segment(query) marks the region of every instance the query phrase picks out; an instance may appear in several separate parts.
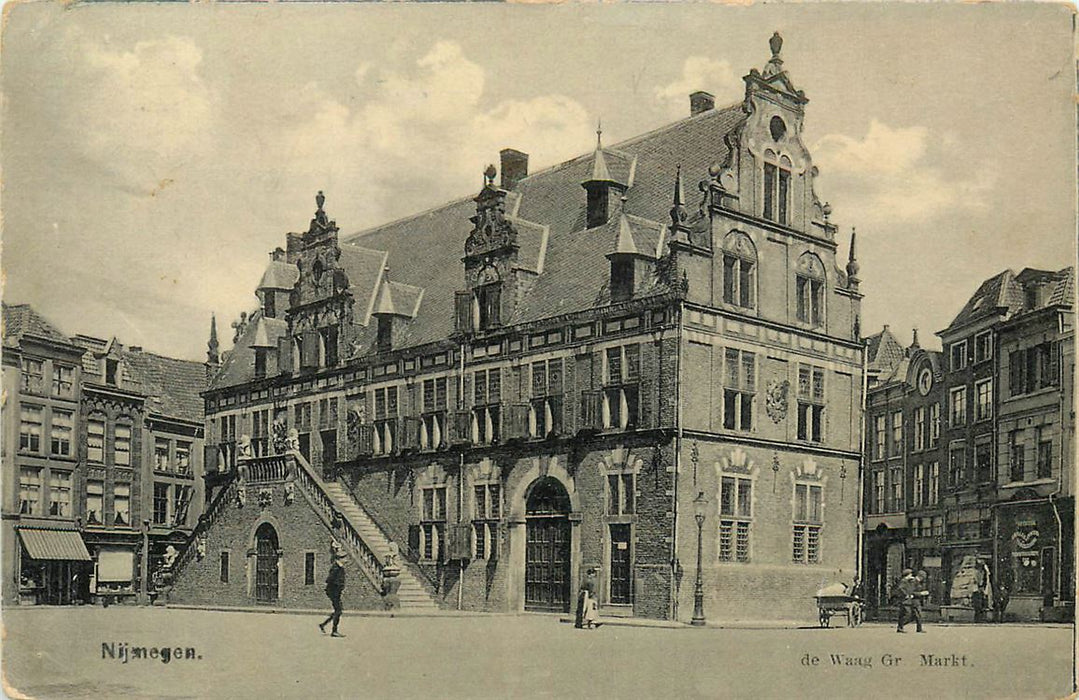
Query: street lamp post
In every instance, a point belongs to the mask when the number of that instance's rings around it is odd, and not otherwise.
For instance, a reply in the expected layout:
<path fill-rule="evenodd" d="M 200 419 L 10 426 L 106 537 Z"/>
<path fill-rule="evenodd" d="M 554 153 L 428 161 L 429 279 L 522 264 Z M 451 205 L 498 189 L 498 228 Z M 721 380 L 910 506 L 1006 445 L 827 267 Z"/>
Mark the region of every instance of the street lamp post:
<path fill-rule="evenodd" d="M 697 561 L 696 578 L 694 592 L 694 612 L 690 623 L 695 626 L 704 626 L 706 621 L 703 609 L 702 558 L 702 535 L 705 518 L 705 508 L 707 504 L 707 498 L 702 490 L 693 501 L 694 509 L 694 517 L 698 528 L 697 547 Z"/>
<path fill-rule="evenodd" d="M 142 547 L 140 567 L 141 571 L 140 578 L 140 598 L 141 604 L 145 605 L 149 603 L 148 598 L 148 583 L 149 565 L 148 556 L 150 519 L 143 519 L 142 543 Z"/>

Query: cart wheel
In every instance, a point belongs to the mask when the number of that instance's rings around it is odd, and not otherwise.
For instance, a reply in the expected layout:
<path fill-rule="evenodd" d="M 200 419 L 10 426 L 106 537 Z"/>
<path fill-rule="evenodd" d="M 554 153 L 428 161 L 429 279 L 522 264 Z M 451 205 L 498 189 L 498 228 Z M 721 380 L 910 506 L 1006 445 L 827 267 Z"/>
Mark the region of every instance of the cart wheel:
<path fill-rule="evenodd" d="M 821 627 L 825 628 L 829 626 L 829 613 L 823 608 L 819 608 L 819 622 Z"/>
<path fill-rule="evenodd" d="M 857 626 L 861 624 L 862 620 L 862 609 L 860 604 L 853 604 L 851 611 L 851 626 Z"/>

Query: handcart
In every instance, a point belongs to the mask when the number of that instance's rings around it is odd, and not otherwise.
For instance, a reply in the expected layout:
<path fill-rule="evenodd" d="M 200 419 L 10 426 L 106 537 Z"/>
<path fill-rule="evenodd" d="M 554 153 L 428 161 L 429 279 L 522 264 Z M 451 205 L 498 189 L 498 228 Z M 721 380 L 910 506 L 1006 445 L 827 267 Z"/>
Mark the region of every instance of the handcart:
<path fill-rule="evenodd" d="M 818 591 L 815 597 L 819 615 L 819 623 L 822 628 L 830 627 L 830 618 L 835 615 L 845 616 L 848 627 L 858 626 L 862 621 L 863 617 L 862 602 L 861 598 L 847 593 L 846 587 L 841 584 L 837 584 Z"/>

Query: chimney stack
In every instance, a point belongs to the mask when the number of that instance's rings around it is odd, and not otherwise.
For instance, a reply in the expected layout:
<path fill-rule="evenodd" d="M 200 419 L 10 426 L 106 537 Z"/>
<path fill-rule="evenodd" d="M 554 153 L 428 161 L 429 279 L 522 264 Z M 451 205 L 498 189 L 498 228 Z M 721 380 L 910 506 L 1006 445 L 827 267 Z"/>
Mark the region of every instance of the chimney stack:
<path fill-rule="evenodd" d="M 500 150 L 501 189 L 513 190 L 517 183 L 528 175 L 528 154 L 509 148 Z"/>
<path fill-rule="evenodd" d="M 703 91 L 697 91 L 690 94 L 691 116 L 695 116 L 715 108 L 715 97 L 710 93 Z"/>

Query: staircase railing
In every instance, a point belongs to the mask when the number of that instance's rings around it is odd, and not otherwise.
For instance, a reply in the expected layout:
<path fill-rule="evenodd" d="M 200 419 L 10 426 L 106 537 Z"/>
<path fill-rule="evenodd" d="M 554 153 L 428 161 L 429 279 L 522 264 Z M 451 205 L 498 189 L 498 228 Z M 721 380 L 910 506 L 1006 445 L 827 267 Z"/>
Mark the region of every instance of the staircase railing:
<path fill-rule="evenodd" d="M 348 519 L 337 509 L 332 500 L 326 492 L 325 483 L 315 472 L 298 451 L 289 451 L 286 456 L 298 467 L 293 471 L 301 491 L 313 506 L 330 525 L 336 537 L 350 548 L 364 573 L 377 588 L 382 586 L 382 563 L 377 555 L 363 539 Z"/>
<path fill-rule="evenodd" d="M 183 550 L 177 558 L 172 567 L 172 576 L 174 581 L 198 551 L 197 542 L 213 524 L 224 509 L 224 505 L 234 498 L 239 484 L 234 470 L 229 477 L 224 487 L 219 490 L 211 505 L 200 518 L 188 539 Z"/>

